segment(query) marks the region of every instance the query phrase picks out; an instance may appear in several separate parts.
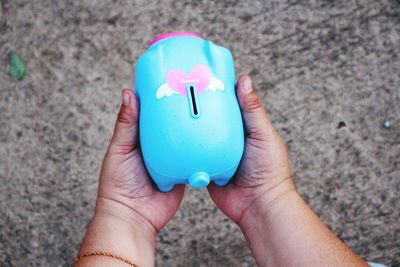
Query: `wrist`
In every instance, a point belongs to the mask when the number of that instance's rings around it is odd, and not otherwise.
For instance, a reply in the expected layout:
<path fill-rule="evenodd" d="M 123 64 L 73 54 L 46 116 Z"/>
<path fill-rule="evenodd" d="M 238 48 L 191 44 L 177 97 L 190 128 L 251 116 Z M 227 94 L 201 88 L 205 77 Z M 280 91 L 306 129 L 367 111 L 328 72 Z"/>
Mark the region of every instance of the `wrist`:
<path fill-rule="evenodd" d="M 96 211 L 89 225 L 85 236 L 79 251 L 79 255 L 92 252 L 104 252 L 114 254 L 126 259 L 140 266 L 154 266 L 154 260 L 156 233 L 140 216 L 131 211 L 125 210 L 129 208 L 117 203 L 105 201 L 98 199 L 96 207 Z M 115 259 L 99 256 L 81 258 L 76 266 L 125 266 L 126 264 Z"/>
<path fill-rule="evenodd" d="M 288 185 L 282 187 L 273 198 L 266 195 L 258 200 L 243 219 L 240 226 L 252 251 L 258 265 L 263 266 L 335 266 L 341 265 L 346 266 L 366 266 L 364 262 L 352 252 L 325 226 L 294 189 Z"/>
<path fill-rule="evenodd" d="M 286 198 L 293 195 L 298 195 L 290 177 L 288 177 L 282 181 L 278 184 L 268 189 L 265 189 L 251 204 L 245 211 L 242 216 L 238 222 L 239 227 L 241 228 L 244 233 L 248 228 L 253 228 L 254 222 L 258 223 L 259 219 L 261 222 L 265 221 L 266 212 L 273 209 L 275 205 L 281 207 L 287 204 Z"/>
<path fill-rule="evenodd" d="M 258 198 L 252 204 L 243 215 L 239 223 L 239 226 L 259 266 L 281 266 L 274 259 L 272 252 L 274 251 L 273 240 L 276 233 L 276 229 L 279 229 L 279 224 L 283 223 L 284 220 L 276 220 L 283 211 L 291 209 L 291 205 L 294 205 L 297 200 L 301 199 L 294 187 L 290 179 L 286 179 L 288 180 L 283 182 Z"/>
<path fill-rule="evenodd" d="M 103 197 L 98 196 L 96 203 L 95 213 L 94 217 L 104 217 L 102 216 L 113 217 L 130 226 L 131 228 L 140 230 L 146 237 L 146 238 L 156 240 L 157 231 L 151 222 L 144 217 L 138 212 L 131 208 L 117 201 L 113 200 Z"/>

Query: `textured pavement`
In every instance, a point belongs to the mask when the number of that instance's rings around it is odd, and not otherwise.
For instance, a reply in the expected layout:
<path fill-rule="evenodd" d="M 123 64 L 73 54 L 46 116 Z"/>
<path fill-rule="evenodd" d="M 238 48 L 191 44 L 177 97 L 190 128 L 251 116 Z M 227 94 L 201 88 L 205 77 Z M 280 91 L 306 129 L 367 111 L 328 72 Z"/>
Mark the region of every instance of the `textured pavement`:
<path fill-rule="evenodd" d="M 300 193 L 331 229 L 363 258 L 400 267 L 400 2 L 393 0 L 335 0 L 307 1 L 297 0 L 230 1 L 38 1 L 1 0 L 0 20 L 0 266 L 70 266 L 93 210 L 101 161 L 109 141 L 120 101 L 120 89 L 131 86 L 133 64 L 154 35 L 171 31 L 194 31 L 217 43 L 228 47 L 234 54 L 238 74 L 250 74 L 270 113 L 272 121 L 287 143 L 293 170 L 293 179 Z M 157 266 L 255 266 L 254 261 L 238 228 L 216 209 L 205 190 L 188 190 L 180 210 L 158 237 Z M 27 63 L 27 74 L 24 80 L 18 81 L 9 78 L 7 56 L 10 51 L 17 51 Z M 383 126 L 385 121 L 391 122 L 389 128 Z"/>

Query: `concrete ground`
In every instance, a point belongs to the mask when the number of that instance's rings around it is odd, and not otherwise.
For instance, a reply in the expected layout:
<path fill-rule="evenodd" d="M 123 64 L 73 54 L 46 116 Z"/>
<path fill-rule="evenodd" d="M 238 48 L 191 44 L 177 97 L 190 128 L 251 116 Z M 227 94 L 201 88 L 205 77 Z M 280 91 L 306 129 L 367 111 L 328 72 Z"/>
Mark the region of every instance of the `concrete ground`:
<path fill-rule="evenodd" d="M 145 51 L 147 43 L 157 34 L 176 30 L 196 32 L 231 49 L 234 55 L 238 74 L 250 74 L 271 115 L 272 121 L 287 142 L 296 186 L 305 199 L 331 229 L 363 258 L 400 267 L 400 2 L 393 0 L 334 0 L 308 1 L 304 0 L 228 1 L 143 1 L 41 1 L 1 0 L 0 29 L 0 266 L 68 266 L 75 255 L 86 226 L 93 212 L 98 176 L 102 158 L 110 139 L 120 100 L 120 89 L 131 85 L 133 65 L 138 56 Z M 157 266 L 255 266 L 254 261 L 238 228 L 216 209 L 205 190 L 189 190 L 179 211 L 158 237 Z M 10 51 L 17 51 L 28 64 L 25 80 L 19 81 L 9 78 L 7 56 Z M 389 127 L 382 126 L 386 120 L 390 123 Z"/>

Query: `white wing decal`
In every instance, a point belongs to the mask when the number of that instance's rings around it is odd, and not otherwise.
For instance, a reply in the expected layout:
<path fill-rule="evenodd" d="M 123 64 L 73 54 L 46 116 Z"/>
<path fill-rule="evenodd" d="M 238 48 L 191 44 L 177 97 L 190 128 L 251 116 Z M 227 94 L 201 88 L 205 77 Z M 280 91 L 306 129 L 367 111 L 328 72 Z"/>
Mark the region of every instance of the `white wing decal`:
<path fill-rule="evenodd" d="M 206 90 L 206 91 L 210 90 L 214 91 L 219 90 L 224 91 L 224 85 L 222 81 L 215 77 L 212 77 L 208 86 Z"/>
<path fill-rule="evenodd" d="M 167 83 L 164 83 L 157 89 L 156 94 L 156 98 L 159 99 L 163 98 L 164 97 L 168 97 L 174 94 L 177 94 L 174 90 L 173 91 Z"/>

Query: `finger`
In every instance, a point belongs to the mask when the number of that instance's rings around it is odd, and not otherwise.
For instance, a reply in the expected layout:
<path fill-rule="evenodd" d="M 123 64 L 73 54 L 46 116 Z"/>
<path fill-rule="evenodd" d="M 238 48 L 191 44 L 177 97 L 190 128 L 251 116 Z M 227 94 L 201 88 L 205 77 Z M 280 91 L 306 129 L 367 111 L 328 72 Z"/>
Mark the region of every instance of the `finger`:
<path fill-rule="evenodd" d="M 110 147 L 110 151 L 120 153 L 128 153 L 132 151 L 136 147 L 138 140 L 138 119 L 139 115 L 138 102 L 136 97 L 132 90 L 128 89 L 124 89 L 122 92 L 122 102 L 115 126 L 114 133 L 111 142 Z"/>
<path fill-rule="evenodd" d="M 231 184 L 221 187 L 222 186 L 218 186 L 213 182 L 207 186 L 207 189 L 210 195 L 214 202 L 218 202 L 222 201 L 225 196 L 227 191 L 228 191 L 231 186 Z"/>
<path fill-rule="evenodd" d="M 252 82 L 249 76 L 245 75 L 240 78 L 237 84 L 237 95 L 242 113 L 246 131 L 250 138 L 260 139 L 263 140 L 268 138 L 272 134 L 274 130 L 266 111 L 260 98 L 256 93 L 252 86 Z"/>
<path fill-rule="evenodd" d="M 186 185 L 184 184 L 178 184 L 180 185 L 175 185 L 173 189 L 170 191 L 166 193 L 161 193 L 164 194 L 169 194 L 174 196 L 174 199 L 175 197 L 177 201 L 179 200 L 180 202 L 183 198 L 183 196 L 186 189 Z"/>

